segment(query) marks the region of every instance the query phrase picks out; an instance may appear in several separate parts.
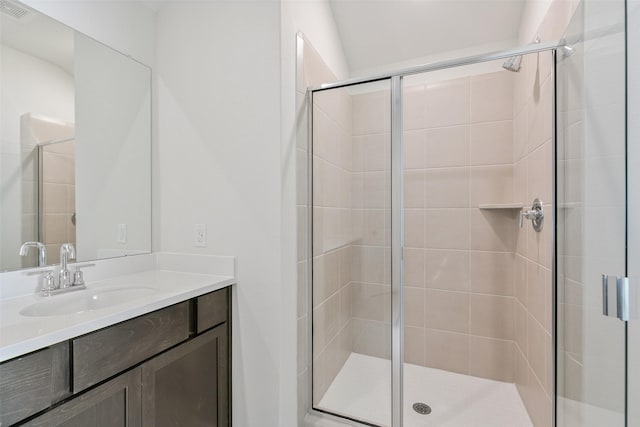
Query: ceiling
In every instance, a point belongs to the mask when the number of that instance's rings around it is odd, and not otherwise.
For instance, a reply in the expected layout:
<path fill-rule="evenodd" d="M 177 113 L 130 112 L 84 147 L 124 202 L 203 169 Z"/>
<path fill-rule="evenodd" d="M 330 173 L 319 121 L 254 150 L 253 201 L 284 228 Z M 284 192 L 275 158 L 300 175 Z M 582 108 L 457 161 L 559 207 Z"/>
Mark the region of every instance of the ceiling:
<path fill-rule="evenodd" d="M 448 51 L 465 50 L 477 47 L 502 45 L 516 46 L 525 0 L 329 0 L 350 71 L 352 75 L 367 70 L 378 69 L 382 66 L 441 54 Z"/>
<path fill-rule="evenodd" d="M 478 51 L 490 51 L 497 47 L 516 46 L 525 0 L 329 0 L 351 75 L 355 75 L 370 70 L 378 70 L 392 64 L 398 64 L 421 58 L 437 57 L 447 52 L 460 51 L 460 56 L 469 55 L 474 48 Z M 54 63 L 71 73 L 73 68 L 73 32 L 68 28 L 37 13 L 32 13 L 30 17 L 19 23 L 11 19 L 3 19 L 1 39 L 4 43 Z M 155 11 L 162 7 L 164 0 L 135 0 Z"/>

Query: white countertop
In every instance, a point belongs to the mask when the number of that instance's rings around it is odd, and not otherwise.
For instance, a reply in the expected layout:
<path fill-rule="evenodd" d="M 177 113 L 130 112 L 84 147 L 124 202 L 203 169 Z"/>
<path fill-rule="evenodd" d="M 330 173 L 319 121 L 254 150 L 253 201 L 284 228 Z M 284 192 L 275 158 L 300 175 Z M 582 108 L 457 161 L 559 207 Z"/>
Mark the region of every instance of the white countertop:
<path fill-rule="evenodd" d="M 0 362 L 118 323 L 234 284 L 236 279 L 232 276 L 180 272 L 155 269 L 87 283 L 87 289 L 46 297 L 35 294 L 0 300 Z M 64 298 L 73 294 L 117 288 L 122 288 L 126 286 L 152 288 L 151 293 L 143 297 L 123 301 L 109 307 L 74 314 L 40 317 L 31 317 L 20 314 L 20 310 L 32 304 L 47 299 Z"/>

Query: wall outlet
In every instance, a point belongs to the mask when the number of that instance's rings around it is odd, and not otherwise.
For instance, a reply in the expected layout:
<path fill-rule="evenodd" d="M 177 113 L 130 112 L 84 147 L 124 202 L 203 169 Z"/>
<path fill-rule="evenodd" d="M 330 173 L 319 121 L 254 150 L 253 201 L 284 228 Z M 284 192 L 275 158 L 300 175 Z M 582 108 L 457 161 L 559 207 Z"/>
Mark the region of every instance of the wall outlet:
<path fill-rule="evenodd" d="M 206 247 L 207 245 L 206 224 L 196 224 L 195 227 L 195 246 L 198 247 Z"/>
<path fill-rule="evenodd" d="M 118 224 L 117 242 L 123 244 L 127 243 L 127 224 Z"/>

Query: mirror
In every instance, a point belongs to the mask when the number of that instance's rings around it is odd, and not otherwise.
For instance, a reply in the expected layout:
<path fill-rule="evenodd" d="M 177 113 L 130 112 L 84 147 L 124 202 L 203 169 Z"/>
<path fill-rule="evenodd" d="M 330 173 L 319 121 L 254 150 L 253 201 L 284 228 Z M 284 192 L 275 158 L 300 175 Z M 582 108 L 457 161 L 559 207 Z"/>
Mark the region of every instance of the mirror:
<path fill-rule="evenodd" d="M 39 263 L 38 250 L 30 247 L 25 256 L 19 254 L 22 243 L 33 241 L 44 243 L 47 251 L 47 264 L 58 264 L 60 244 L 67 243 L 75 244 L 77 262 L 151 252 L 151 70 L 146 66 L 20 3 L 3 0 L 0 11 L 0 271 L 36 267 Z"/>

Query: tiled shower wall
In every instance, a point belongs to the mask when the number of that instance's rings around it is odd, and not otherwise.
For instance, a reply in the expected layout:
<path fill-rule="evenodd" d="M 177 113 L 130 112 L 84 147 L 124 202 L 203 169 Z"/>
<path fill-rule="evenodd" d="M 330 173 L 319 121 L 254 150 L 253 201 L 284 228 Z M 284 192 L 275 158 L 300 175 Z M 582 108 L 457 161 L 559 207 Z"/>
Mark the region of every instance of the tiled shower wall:
<path fill-rule="evenodd" d="M 404 191 L 405 245 L 405 362 L 503 381 L 514 381 L 513 283 L 516 217 L 514 209 L 482 209 L 481 205 L 509 204 L 513 202 L 512 131 L 512 106 L 513 74 L 505 71 L 459 79 L 406 87 L 404 103 L 405 155 Z"/>
<path fill-rule="evenodd" d="M 524 56 L 521 71 L 515 75 L 513 104 L 514 112 L 513 156 L 515 200 L 529 209 L 534 198 L 542 199 L 545 212 L 545 226 L 540 234 L 534 231 L 528 220 L 517 235 L 515 293 L 516 297 L 515 326 L 516 347 L 515 356 L 515 381 L 526 408 L 535 426 L 547 427 L 552 425 L 553 380 L 554 354 L 552 341 L 553 327 L 553 295 L 552 272 L 553 253 L 552 228 L 554 219 L 552 210 L 553 186 L 553 100 L 554 94 L 553 57 L 551 51 Z M 578 3 L 554 1 L 536 34 L 543 40 L 554 40 L 562 38 Z M 573 138 L 581 138 L 575 131 L 581 128 L 579 123 L 572 128 Z M 574 241 L 572 247 L 579 247 L 582 242 Z"/>
<path fill-rule="evenodd" d="M 352 172 L 351 127 L 351 98 L 344 90 L 319 92 L 314 96 L 313 115 L 313 268 L 313 360 L 315 369 L 313 373 L 314 401 L 317 404 L 345 362 L 351 350 L 350 288 L 351 284 L 351 253 L 350 246 L 352 239 L 351 214 L 351 180 Z"/>
<path fill-rule="evenodd" d="M 390 103 L 389 82 L 374 87 L 372 92 L 352 95 L 353 117 L 352 135 L 353 153 L 353 173 L 351 177 L 352 195 L 353 240 L 351 250 L 352 263 L 351 268 L 353 282 L 350 290 L 352 325 L 352 351 L 383 358 L 390 358 L 391 354 L 391 268 L 390 247 L 391 240 L 390 225 L 391 221 L 390 172 Z M 365 85 L 360 89 L 372 87 Z"/>
<path fill-rule="evenodd" d="M 552 349 L 552 233 L 553 226 L 552 205 L 552 119 L 553 80 L 551 76 L 551 53 L 546 52 L 524 58 L 522 68 L 516 79 L 515 86 L 514 107 L 515 111 L 514 148 L 515 193 L 517 201 L 529 208 L 536 197 L 543 202 L 545 214 L 544 227 L 541 232 L 535 232 L 529 221 L 525 220 L 524 227 L 519 230 L 516 251 L 516 351 L 515 355 L 516 371 L 516 381 L 520 394 L 535 425 L 546 426 L 551 425 L 551 409 L 553 356 Z"/>
<path fill-rule="evenodd" d="M 405 362 L 507 381 L 514 380 L 513 285 L 516 217 L 513 210 L 480 210 L 479 204 L 504 204 L 513 202 L 512 131 L 513 78 L 511 73 L 500 72 L 492 74 L 424 85 L 407 86 L 404 93 L 405 165 Z M 360 231 L 352 249 L 362 257 L 362 266 L 355 262 L 351 297 L 353 322 L 353 351 L 379 357 L 389 357 L 390 348 L 389 229 L 389 94 L 381 91 L 353 96 L 354 138 L 354 227 Z"/>
<path fill-rule="evenodd" d="M 298 366 L 299 424 L 301 424 L 309 403 L 308 388 L 312 379 L 314 404 L 317 405 L 349 355 L 351 348 L 350 286 L 351 278 L 350 243 L 353 237 L 351 226 L 351 177 L 352 159 L 351 136 L 351 99 L 345 91 L 331 91 L 318 93 L 314 100 L 313 171 L 314 175 L 313 204 L 314 241 L 311 255 L 307 253 L 309 224 L 307 207 L 308 199 L 308 150 L 306 88 L 323 83 L 335 81 L 335 77 L 310 44 L 300 38 L 298 47 L 297 84 L 298 125 L 297 150 L 298 186 L 297 190 L 298 206 Z M 307 361 L 309 340 L 308 323 L 310 313 L 313 317 L 314 328 L 313 341 L 313 373 Z M 308 284 L 307 277 L 310 258 L 314 274 L 313 301 L 312 311 L 308 306 Z"/>

